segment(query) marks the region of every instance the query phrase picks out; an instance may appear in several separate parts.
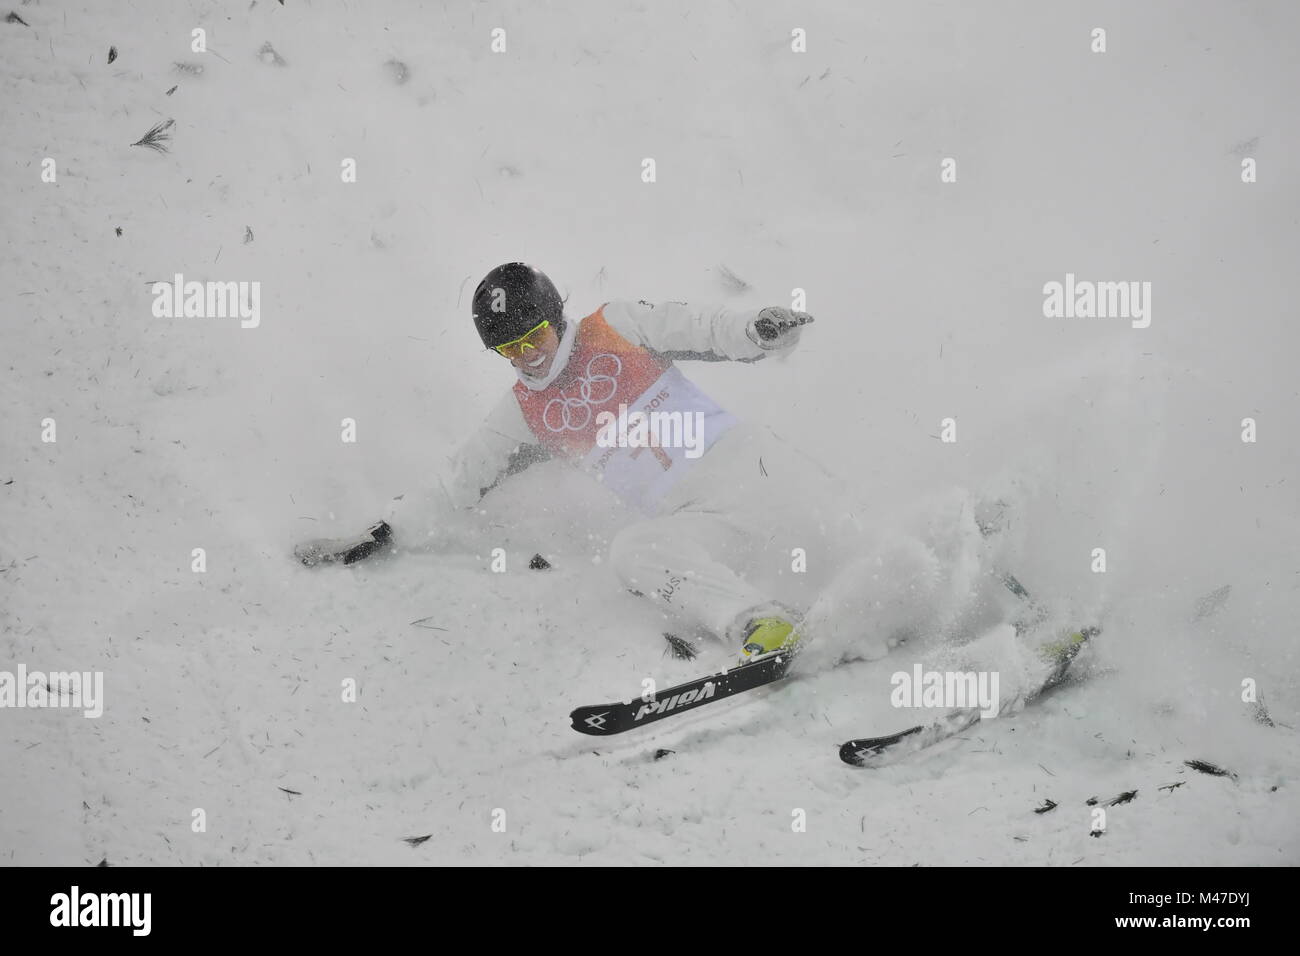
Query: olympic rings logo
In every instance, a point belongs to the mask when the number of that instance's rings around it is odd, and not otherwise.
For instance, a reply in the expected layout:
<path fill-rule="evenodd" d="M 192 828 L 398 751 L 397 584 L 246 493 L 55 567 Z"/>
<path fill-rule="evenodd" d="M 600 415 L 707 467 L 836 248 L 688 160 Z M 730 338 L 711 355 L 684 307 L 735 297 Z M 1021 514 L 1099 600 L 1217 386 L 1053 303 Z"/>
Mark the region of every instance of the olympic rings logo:
<path fill-rule="evenodd" d="M 602 353 L 592 357 L 587 364 L 584 375 L 578 378 L 578 397 L 568 396 L 562 390 L 559 397 L 549 400 L 543 411 L 542 422 L 550 432 L 573 431 L 582 431 L 590 425 L 593 415 L 593 406 L 599 406 L 611 400 L 617 392 L 617 379 L 622 369 L 621 359 L 613 353 Z M 600 366 L 601 360 L 610 360 L 612 367 L 609 362 Z M 602 368 L 611 372 L 607 374 L 601 373 Z M 598 398 L 596 392 L 603 393 Z"/>

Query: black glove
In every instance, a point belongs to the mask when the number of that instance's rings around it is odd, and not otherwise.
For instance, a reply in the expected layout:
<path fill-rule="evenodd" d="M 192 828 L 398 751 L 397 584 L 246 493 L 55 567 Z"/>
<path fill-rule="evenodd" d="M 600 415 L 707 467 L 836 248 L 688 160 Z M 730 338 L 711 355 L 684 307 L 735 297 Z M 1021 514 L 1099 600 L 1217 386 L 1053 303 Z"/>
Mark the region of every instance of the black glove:
<path fill-rule="evenodd" d="M 367 531 L 363 537 L 356 539 L 317 539 L 301 543 L 294 548 L 294 555 L 305 566 L 314 567 L 320 564 L 340 562 L 348 566 L 392 545 L 392 530 L 386 522 L 381 521 Z"/>
<path fill-rule="evenodd" d="M 797 343 L 800 333 L 800 326 L 814 322 L 813 317 L 809 314 L 778 307 L 769 307 L 760 311 L 757 317 L 746 331 L 749 338 L 761 348 L 768 350 L 789 348 Z"/>

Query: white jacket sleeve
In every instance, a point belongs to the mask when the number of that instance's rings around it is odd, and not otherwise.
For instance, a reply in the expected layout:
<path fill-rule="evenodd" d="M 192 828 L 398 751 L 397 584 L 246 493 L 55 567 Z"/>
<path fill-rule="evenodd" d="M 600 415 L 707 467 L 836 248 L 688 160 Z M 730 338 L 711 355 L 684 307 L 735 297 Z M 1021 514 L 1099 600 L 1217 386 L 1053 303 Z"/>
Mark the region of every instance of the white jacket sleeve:
<path fill-rule="evenodd" d="M 511 390 L 500 399 L 474 434 L 461 445 L 450 464 L 447 486 L 448 495 L 454 507 L 469 507 L 475 505 L 485 493 L 507 474 L 512 473 L 536 458 L 520 447 L 537 445 L 537 440 L 528 427 L 514 395 Z"/>
<path fill-rule="evenodd" d="M 508 392 L 493 408 L 484 422 L 458 449 L 441 473 L 416 490 L 407 493 L 394 500 L 385 517 L 402 547 L 420 547 L 422 542 L 433 542 L 454 522 L 456 514 L 463 514 L 477 504 L 485 492 L 506 475 L 544 457 L 526 424 L 513 393 Z"/>
<path fill-rule="evenodd" d="M 603 314 L 610 326 L 627 340 L 673 359 L 753 362 L 772 355 L 786 355 L 793 347 L 765 350 L 747 335 L 746 330 L 758 315 L 758 310 L 735 311 L 723 308 L 701 309 L 675 302 L 653 304 L 645 302 L 615 301 L 604 305 Z"/>

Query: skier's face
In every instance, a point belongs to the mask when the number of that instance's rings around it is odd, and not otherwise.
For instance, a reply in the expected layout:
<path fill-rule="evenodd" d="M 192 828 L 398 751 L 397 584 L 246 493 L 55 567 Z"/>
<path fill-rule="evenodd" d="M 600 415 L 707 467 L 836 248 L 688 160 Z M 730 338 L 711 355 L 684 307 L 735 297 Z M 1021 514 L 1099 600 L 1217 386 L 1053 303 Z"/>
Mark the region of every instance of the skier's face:
<path fill-rule="evenodd" d="M 528 337 L 527 346 L 517 350 L 510 356 L 511 364 L 524 375 L 535 378 L 544 378 L 549 372 L 559 347 L 559 338 L 553 327 L 549 325 Z"/>

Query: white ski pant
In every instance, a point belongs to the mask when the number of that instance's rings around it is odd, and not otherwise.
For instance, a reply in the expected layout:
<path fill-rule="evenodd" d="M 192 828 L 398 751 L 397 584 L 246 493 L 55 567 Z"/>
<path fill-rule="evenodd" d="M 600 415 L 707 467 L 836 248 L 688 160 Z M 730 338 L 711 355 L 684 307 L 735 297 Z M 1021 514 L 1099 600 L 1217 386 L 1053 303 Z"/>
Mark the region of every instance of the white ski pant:
<path fill-rule="evenodd" d="M 830 651 L 876 658 L 887 653 L 889 640 L 926 625 L 946 606 L 949 565 L 925 539 L 905 534 L 871 535 L 863 532 L 850 500 L 829 474 L 763 427 L 741 424 L 724 435 L 671 492 L 660 515 L 628 526 L 611 541 L 610 562 L 623 585 L 661 605 L 668 622 L 708 632 L 739 647 L 741 627 L 757 613 L 783 606 L 793 611 L 805 636 Z"/>

